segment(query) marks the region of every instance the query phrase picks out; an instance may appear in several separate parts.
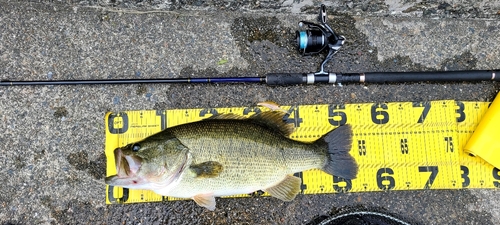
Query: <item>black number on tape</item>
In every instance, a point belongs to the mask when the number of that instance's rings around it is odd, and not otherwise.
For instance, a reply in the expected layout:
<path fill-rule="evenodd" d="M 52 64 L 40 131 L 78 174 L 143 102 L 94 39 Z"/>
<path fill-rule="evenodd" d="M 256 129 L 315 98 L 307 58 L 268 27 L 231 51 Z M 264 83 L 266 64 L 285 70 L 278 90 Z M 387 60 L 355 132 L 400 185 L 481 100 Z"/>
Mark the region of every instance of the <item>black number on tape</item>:
<path fill-rule="evenodd" d="M 445 137 L 444 139 L 447 143 L 447 147 L 446 151 L 447 150 L 446 152 L 453 152 L 454 150 L 453 140 L 452 137 Z"/>
<path fill-rule="evenodd" d="M 128 115 L 124 112 L 120 112 L 122 113 L 113 113 L 109 114 L 108 119 L 108 129 L 111 134 L 121 134 L 125 133 L 128 129 L 128 123 L 129 125 L 128 119 Z"/>
<path fill-rule="evenodd" d="M 409 154 L 408 140 L 406 139 L 401 139 L 400 141 L 401 149 L 401 153 L 404 154 Z"/>
<path fill-rule="evenodd" d="M 295 176 L 301 179 L 301 184 L 300 186 L 302 195 L 305 192 L 303 191 L 307 189 L 307 185 L 304 184 L 303 177 L 303 172 L 297 172 L 299 173 L 294 173 L 294 177 Z"/>
<path fill-rule="evenodd" d="M 114 186 L 109 186 L 108 189 L 108 198 L 109 202 L 114 203 L 126 203 L 129 198 L 129 190 L 128 188 L 124 188 L 118 187 L 118 188 L 122 189 L 122 197 L 115 198 L 114 195 Z"/>
<path fill-rule="evenodd" d="M 371 110 L 371 117 L 372 121 L 376 124 L 384 124 L 388 123 L 389 119 L 389 115 L 387 111 L 383 111 L 385 110 L 389 109 L 388 108 L 387 104 L 383 103 L 376 103 L 372 105 Z M 379 109 L 381 110 L 376 110 Z"/>
<path fill-rule="evenodd" d="M 465 107 L 466 106 L 462 103 L 464 102 L 456 101 L 456 104 L 458 107 L 455 112 L 457 113 L 455 114 L 458 114 L 456 118 L 457 122 L 463 122 L 465 120 L 466 116 L 464 111 Z"/>
<path fill-rule="evenodd" d="M 423 111 L 418 120 L 417 123 L 423 123 L 430 110 L 431 106 L 430 102 L 413 102 L 413 107 L 424 107 Z"/>
<path fill-rule="evenodd" d="M 358 140 L 358 147 L 359 155 L 362 156 L 366 155 L 366 147 L 365 143 L 366 144 L 365 140 Z"/>
<path fill-rule="evenodd" d="M 164 130 L 166 126 L 166 114 L 164 110 L 156 110 L 156 115 L 159 116 L 160 116 L 161 124 L 161 130 Z"/>
<path fill-rule="evenodd" d="M 469 186 L 470 184 L 470 178 L 468 177 L 469 173 L 469 171 L 468 167 L 461 165 L 461 167 L 460 167 L 462 172 L 461 176 L 463 180 L 462 184 L 462 188 L 463 186 L 464 188 Z"/>
<path fill-rule="evenodd" d="M 496 188 L 500 188 L 500 170 L 497 168 L 493 168 L 493 172 L 492 173 L 493 177 L 496 181 L 493 182 L 493 184 Z"/>
<path fill-rule="evenodd" d="M 253 113 L 257 114 L 261 112 L 261 109 L 257 107 L 248 107 L 243 110 L 243 115 L 247 115 L 252 112 L 255 112 Z"/>
<path fill-rule="evenodd" d="M 331 125 L 336 126 L 341 126 L 347 123 L 347 116 L 345 112 L 344 111 L 345 109 L 345 105 L 337 105 L 333 104 L 335 105 L 329 105 L 328 114 L 329 118 L 328 120 Z"/>
<path fill-rule="evenodd" d="M 218 111 L 216 109 L 212 108 L 204 108 L 206 109 L 202 109 L 199 114 L 199 117 L 203 117 L 207 114 L 218 115 Z"/>
<path fill-rule="evenodd" d="M 439 171 L 438 168 L 438 166 L 420 166 L 419 168 L 419 172 L 431 172 L 431 173 L 424 187 L 424 189 L 430 189 L 430 188 L 435 180 L 436 177 Z"/>
<path fill-rule="evenodd" d="M 284 116 L 283 119 L 285 121 L 288 123 L 293 123 L 295 127 L 300 127 L 300 125 L 303 121 L 299 114 L 299 107 L 297 106 L 291 106 L 290 108 Z M 290 118 L 290 116 L 293 116 L 293 118 Z"/>
<path fill-rule="evenodd" d="M 333 187 L 336 192 L 349 192 L 352 188 L 352 181 L 349 179 L 342 178 L 337 176 L 333 176 Z M 344 184 L 342 188 L 340 185 L 340 184 Z"/>
<path fill-rule="evenodd" d="M 394 175 L 394 171 L 390 168 L 382 168 L 377 171 L 377 183 L 378 187 L 382 190 L 389 190 L 394 188 L 395 186 L 395 179 L 390 175 Z"/>
<path fill-rule="evenodd" d="M 252 193 L 247 194 L 252 197 L 257 197 L 262 196 L 265 192 L 261 190 L 259 190 Z"/>

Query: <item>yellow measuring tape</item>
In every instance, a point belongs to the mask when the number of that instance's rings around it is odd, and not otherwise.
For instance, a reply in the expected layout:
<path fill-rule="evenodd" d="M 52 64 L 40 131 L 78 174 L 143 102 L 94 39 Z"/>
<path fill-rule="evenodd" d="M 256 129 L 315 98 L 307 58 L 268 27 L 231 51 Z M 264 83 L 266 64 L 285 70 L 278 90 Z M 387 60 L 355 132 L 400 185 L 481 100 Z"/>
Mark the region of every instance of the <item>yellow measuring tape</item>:
<path fill-rule="evenodd" d="M 464 146 L 482 117 L 488 108 L 489 102 L 462 102 L 450 100 L 441 101 L 347 104 L 281 106 L 288 112 L 284 120 L 295 124 L 296 130 L 290 138 L 301 141 L 314 141 L 335 127 L 348 123 L 353 126 L 353 143 L 351 151 L 359 166 L 359 172 L 356 179 L 348 180 L 327 174 L 319 170 L 312 170 L 294 174 L 303 179 L 302 194 L 309 194 L 351 192 L 364 192 L 396 190 L 447 189 L 474 188 L 500 188 L 500 171 L 480 158 L 469 155 L 462 150 Z M 116 174 L 113 149 L 140 140 L 166 128 L 185 123 L 197 121 L 218 114 L 231 113 L 248 116 L 268 109 L 259 107 L 235 107 L 231 108 L 181 109 L 161 111 L 128 111 L 116 113 L 107 113 L 105 118 L 106 130 L 105 152 L 107 157 L 107 176 Z M 135 190 L 107 186 L 106 199 L 107 204 L 164 201 L 177 199 L 158 195 L 151 191 Z M 232 197 L 243 197 L 251 195 L 229 196 Z"/>

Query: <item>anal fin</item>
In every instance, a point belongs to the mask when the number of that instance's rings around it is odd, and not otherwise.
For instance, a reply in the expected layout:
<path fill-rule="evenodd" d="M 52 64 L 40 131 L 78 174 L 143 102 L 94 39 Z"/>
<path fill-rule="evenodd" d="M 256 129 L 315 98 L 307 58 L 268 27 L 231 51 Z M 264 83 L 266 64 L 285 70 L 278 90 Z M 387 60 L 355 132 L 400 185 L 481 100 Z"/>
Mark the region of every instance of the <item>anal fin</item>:
<path fill-rule="evenodd" d="M 272 187 L 265 189 L 265 191 L 272 195 L 272 196 L 284 201 L 292 201 L 301 190 L 301 186 L 302 180 L 299 178 L 294 176 L 288 175 L 287 175 L 285 179 L 276 185 Z"/>
<path fill-rule="evenodd" d="M 215 198 L 211 193 L 209 194 L 199 194 L 194 196 L 193 199 L 198 205 L 206 208 L 211 211 L 214 211 L 216 207 L 216 203 Z"/>

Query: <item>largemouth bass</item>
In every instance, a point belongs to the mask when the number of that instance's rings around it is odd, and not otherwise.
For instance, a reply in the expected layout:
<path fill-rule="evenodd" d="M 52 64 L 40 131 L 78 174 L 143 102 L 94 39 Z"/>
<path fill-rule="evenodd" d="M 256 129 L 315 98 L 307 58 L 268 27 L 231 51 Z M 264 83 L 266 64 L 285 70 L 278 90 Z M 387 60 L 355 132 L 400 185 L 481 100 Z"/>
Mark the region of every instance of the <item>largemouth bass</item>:
<path fill-rule="evenodd" d="M 290 201 L 300 192 L 301 179 L 290 174 L 316 168 L 330 174 L 349 179 L 355 179 L 357 172 L 357 165 L 354 159 L 349 153 L 351 146 L 352 132 L 349 124 L 339 127 L 312 143 L 299 142 L 288 138 L 294 128 L 292 124 L 283 121 L 284 111 L 269 111 L 256 114 L 248 118 L 227 114 L 219 115 L 204 120 L 168 128 L 141 141 L 114 150 L 117 174 L 106 178 L 106 184 L 133 189 L 151 190 L 161 195 L 182 198 L 191 198 L 199 205 L 211 210 L 215 209 L 215 197 L 251 193 L 262 190 L 281 200 Z"/>

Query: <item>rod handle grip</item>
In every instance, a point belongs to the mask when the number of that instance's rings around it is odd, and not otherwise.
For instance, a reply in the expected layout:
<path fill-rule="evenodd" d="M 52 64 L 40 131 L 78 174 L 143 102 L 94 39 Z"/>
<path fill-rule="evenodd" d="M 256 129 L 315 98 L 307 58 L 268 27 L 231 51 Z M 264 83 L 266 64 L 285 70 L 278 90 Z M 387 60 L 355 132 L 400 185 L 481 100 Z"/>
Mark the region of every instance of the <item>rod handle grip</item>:
<path fill-rule="evenodd" d="M 270 74 L 266 74 L 266 84 L 271 85 L 292 85 L 305 83 L 305 80 L 306 74 L 302 73 L 268 73 Z"/>

